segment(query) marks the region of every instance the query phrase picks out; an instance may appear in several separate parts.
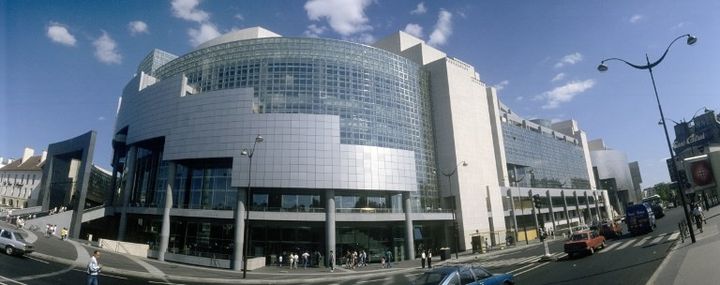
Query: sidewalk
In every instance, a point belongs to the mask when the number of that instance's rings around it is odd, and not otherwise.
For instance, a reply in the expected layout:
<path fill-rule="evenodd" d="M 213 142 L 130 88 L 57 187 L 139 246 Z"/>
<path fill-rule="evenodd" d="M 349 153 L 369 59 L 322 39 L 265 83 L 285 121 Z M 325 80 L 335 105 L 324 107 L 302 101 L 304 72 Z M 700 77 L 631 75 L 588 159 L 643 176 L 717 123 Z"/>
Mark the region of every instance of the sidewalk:
<path fill-rule="evenodd" d="M 696 243 L 693 245 L 688 237 L 683 244 L 679 240 L 653 275 L 646 284 L 670 285 L 691 284 L 718 284 L 720 281 L 720 270 L 718 270 L 717 261 L 720 256 L 720 206 L 716 206 L 704 212 L 708 223 L 703 225 L 703 234 L 695 229 Z"/>
<path fill-rule="evenodd" d="M 415 271 L 420 269 L 420 263 L 419 259 L 394 262 L 392 268 L 383 268 L 377 263 L 372 263 L 365 267 L 350 269 L 337 265 L 335 271 L 331 273 L 328 269 L 323 267 L 315 268 L 309 267 L 305 269 L 301 266 L 294 270 L 287 267 L 267 266 L 247 273 L 247 279 L 242 280 L 242 272 L 224 269 L 210 268 L 167 262 L 162 262 L 155 259 L 143 258 L 108 252 L 93 246 L 87 245 L 87 241 L 77 240 L 62 241 L 56 236 L 48 238 L 44 237 L 42 233 L 19 230 L 25 233 L 28 240 L 34 242 L 36 252 L 29 255 L 30 257 L 64 264 L 84 269 L 93 250 L 101 250 L 100 262 L 103 266 L 103 273 L 117 275 L 131 276 L 146 279 L 161 280 L 165 282 L 187 282 L 231 284 L 297 284 L 297 277 L 302 277 L 303 282 L 311 282 L 344 281 L 358 278 L 364 276 L 380 276 Z M 433 266 L 441 266 L 448 263 L 465 262 L 471 262 L 501 254 L 505 254 L 540 245 L 537 241 L 531 241 L 529 245 L 524 244 L 483 254 L 460 253 L 459 259 L 452 258 L 441 262 L 439 256 L 433 256 Z M 2 226 L 14 228 L 13 226 L 0 222 Z"/>

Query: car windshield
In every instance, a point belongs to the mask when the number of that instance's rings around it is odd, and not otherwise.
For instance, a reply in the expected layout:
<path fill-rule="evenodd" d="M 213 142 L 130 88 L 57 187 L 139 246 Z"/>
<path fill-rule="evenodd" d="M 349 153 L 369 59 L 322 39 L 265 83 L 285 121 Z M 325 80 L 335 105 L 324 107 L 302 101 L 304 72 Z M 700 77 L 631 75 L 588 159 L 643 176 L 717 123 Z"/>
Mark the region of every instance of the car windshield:
<path fill-rule="evenodd" d="M 575 234 L 571 236 L 571 240 L 575 241 L 586 240 L 587 238 L 587 234 Z"/>
<path fill-rule="evenodd" d="M 16 240 L 21 242 L 26 243 L 26 241 L 22 235 L 18 232 L 14 232 L 13 234 L 14 234 Z"/>
<path fill-rule="evenodd" d="M 419 277 L 417 278 L 413 284 L 418 285 L 433 285 L 438 284 L 451 272 L 444 272 L 433 271 L 429 272 L 426 272 Z"/>

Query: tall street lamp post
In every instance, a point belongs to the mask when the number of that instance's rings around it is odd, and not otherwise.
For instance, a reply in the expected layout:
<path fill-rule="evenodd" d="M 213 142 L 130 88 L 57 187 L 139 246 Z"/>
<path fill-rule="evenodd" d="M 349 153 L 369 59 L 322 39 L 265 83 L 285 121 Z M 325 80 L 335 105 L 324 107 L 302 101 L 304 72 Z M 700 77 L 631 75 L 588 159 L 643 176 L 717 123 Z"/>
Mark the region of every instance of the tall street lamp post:
<path fill-rule="evenodd" d="M 602 60 L 600 65 L 597 67 L 598 71 L 603 72 L 607 71 L 608 69 L 604 62 L 615 60 L 620 61 L 636 69 L 646 69 L 649 71 L 662 123 L 667 144 L 671 158 L 672 164 L 672 171 L 675 172 L 675 176 L 680 177 L 675 162 L 675 156 L 673 151 L 665 121 L 666 121 L 663 112 L 660 102 L 652 69 L 663 61 L 671 46 L 678 40 L 682 38 L 687 38 L 686 44 L 691 45 L 697 43 L 697 38 L 689 34 L 685 34 L 676 38 L 670 43 L 661 57 L 655 62 L 651 63 L 647 54 L 646 55 L 646 65 L 639 65 L 633 64 L 625 60 L 618 58 L 610 58 Z M 683 185 L 678 182 L 678 188 L 683 206 L 685 216 L 688 226 L 692 243 L 696 242 L 694 231 L 691 226 L 691 222 L 687 207 Z"/>
<path fill-rule="evenodd" d="M 456 202 L 457 198 L 455 194 L 452 196 L 453 200 L 453 209 L 454 231 L 456 245 L 455 248 L 456 259 L 459 259 L 458 255 L 460 241 L 458 233 L 459 229 L 457 218 L 456 209 L 457 211 Z M 462 161 L 456 165 L 450 172 L 442 172 L 442 174 L 448 178 L 448 186 L 451 193 L 452 191 L 451 177 L 457 172 L 458 168 L 462 165 L 463 167 L 468 165 L 467 161 Z"/>
<path fill-rule="evenodd" d="M 246 277 L 247 269 L 247 261 L 249 234 L 249 220 L 250 208 L 249 206 L 250 202 L 251 182 L 252 177 L 251 173 L 252 167 L 252 161 L 255 150 L 258 143 L 262 143 L 264 140 L 263 136 L 257 135 L 254 142 L 253 146 L 251 150 L 243 149 L 240 155 L 249 157 L 248 179 L 248 183 L 247 190 L 245 194 L 245 211 L 243 235 L 242 259 L 243 273 L 243 279 L 247 278 Z M 238 206 L 240 205 L 240 201 L 241 197 L 238 191 Z M 239 207 L 236 207 L 236 213 L 240 211 Z M 236 218 L 239 218 L 239 215 L 236 215 Z"/>

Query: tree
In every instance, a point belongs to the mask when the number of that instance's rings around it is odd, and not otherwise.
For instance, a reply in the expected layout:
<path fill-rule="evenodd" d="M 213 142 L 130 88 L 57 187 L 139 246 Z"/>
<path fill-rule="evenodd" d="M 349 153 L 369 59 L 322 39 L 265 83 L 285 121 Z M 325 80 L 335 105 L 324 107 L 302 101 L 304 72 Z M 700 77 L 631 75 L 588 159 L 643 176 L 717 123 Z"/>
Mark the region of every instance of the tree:
<path fill-rule="evenodd" d="M 674 185 L 672 184 L 661 182 L 653 186 L 654 189 L 656 194 L 660 196 L 660 198 L 664 201 L 674 201 L 676 196 L 675 189 Z"/>

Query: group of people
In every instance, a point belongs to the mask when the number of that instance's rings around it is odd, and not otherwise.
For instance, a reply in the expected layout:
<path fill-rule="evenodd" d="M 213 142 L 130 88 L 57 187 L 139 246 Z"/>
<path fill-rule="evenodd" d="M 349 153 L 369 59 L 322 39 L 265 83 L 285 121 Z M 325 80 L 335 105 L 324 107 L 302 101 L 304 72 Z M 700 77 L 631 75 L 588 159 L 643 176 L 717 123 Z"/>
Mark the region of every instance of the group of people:
<path fill-rule="evenodd" d="M 425 251 L 422 251 L 420 256 L 421 258 L 421 267 L 424 269 L 426 266 L 427 263 L 427 268 L 430 269 L 432 268 L 432 251 L 428 250 L 423 250 Z"/>
<path fill-rule="evenodd" d="M 301 255 L 296 254 L 298 253 L 292 252 L 287 255 L 287 259 L 290 269 L 297 269 L 302 263 L 303 268 L 307 269 L 308 265 L 313 266 L 318 265 L 321 255 L 318 251 L 315 251 L 312 256 L 308 251 L 304 251 Z M 277 260 L 278 266 L 281 267 L 284 263 L 284 259 L 285 253 L 281 254 L 283 255 L 278 255 Z"/>
<path fill-rule="evenodd" d="M 59 208 L 58 207 L 54 207 L 54 208 L 49 210 L 48 213 L 48 215 L 53 215 L 59 213 L 65 212 L 67 209 L 68 208 L 64 206 Z"/>
<path fill-rule="evenodd" d="M 354 269 L 358 267 L 360 267 L 367 266 L 368 258 L 368 257 L 367 253 L 363 250 L 359 252 L 357 250 L 351 251 L 347 250 L 344 259 L 345 259 L 344 266 L 345 268 L 350 269 Z"/>

